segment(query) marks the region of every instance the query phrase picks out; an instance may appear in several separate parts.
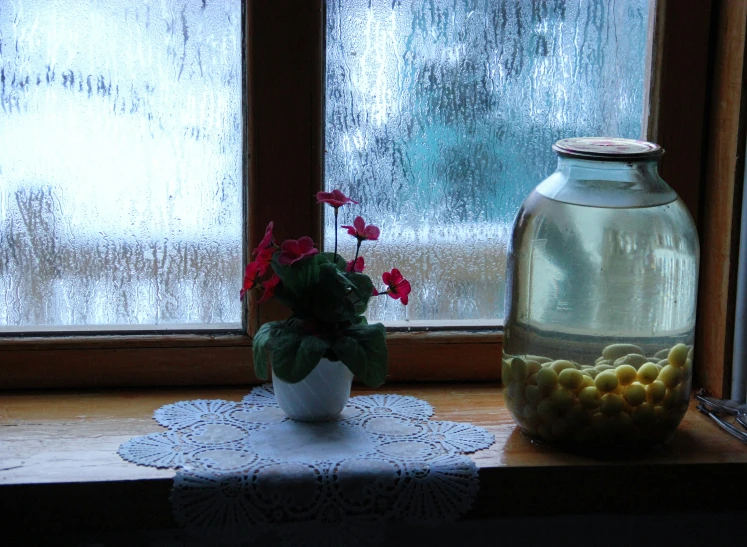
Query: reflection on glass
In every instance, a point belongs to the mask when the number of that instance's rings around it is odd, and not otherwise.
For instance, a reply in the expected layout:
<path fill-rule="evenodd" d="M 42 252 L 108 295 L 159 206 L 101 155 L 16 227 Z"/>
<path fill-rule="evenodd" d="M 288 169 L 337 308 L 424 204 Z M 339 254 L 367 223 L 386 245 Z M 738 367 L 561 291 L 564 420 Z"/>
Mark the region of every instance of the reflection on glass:
<path fill-rule="evenodd" d="M 377 299 L 368 313 L 371 320 L 468 320 L 497 319 L 502 317 L 506 248 L 515 213 L 528 193 L 556 167 L 551 145 L 558 139 L 577 135 L 604 135 L 638 138 L 641 134 L 649 1 L 563 0 L 536 3 L 519 0 L 329 0 L 327 14 L 326 186 L 337 187 L 361 203 L 361 207 L 340 211 L 346 224 L 357 214 L 382 228 L 381 240 L 367 249 L 366 264 L 373 277 L 397 264 L 414 286 L 408 309 L 386 298 Z M 326 217 L 326 246 L 333 240 L 332 218 Z"/>
<path fill-rule="evenodd" d="M 181 0 L 173 1 L 17 0 L 0 3 L 0 330 L 93 326 L 104 328 L 131 327 L 238 327 L 241 320 L 239 292 L 242 264 L 242 139 L 241 0 Z"/>

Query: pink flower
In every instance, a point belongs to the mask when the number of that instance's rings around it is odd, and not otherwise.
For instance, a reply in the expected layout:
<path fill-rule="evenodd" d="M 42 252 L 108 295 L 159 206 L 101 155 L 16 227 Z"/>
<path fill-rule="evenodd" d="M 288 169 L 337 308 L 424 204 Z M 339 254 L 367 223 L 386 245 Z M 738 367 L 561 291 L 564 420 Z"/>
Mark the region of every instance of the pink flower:
<path fill-rule="evenodd" d="M 258 301 L 258 303 L 262 303 L 268 300 L 274 296 L 275 289 L 280 282 L 280 278 L 275 273 L 270 279 L 262 283 L 262 286 L 264 291 L 261 297 Z"/>
<path fill-rule="evenodd" d="M 274 228 L 274 222 L 271 221 L 266 228 L 265 234 L 263 238 L 259 244 L 254 250 L 252 254 L 256 255 L 267 249 L 271 248 L 273 245 L 273 236 L 272 232 Z"/>
<path fill-rule="evenodd" d="M 350 272 L 363 273 L 365 266 L 364 262 L 364 258 L 361 256 L 356 259 L 347 262 L 346 272 Z"/>
<path fill-rule="evenodd" d="M 387 293 L 394 299 L 401 299 L 401 301 L 404 305 L 408 305 L 408 296 L 411 291 L 411 284 L 402 275 L 398 269 L 394 268 L 389 272 L 384 272 L 382 276 L 382 280 L 388 287 Z"/>
<path fill-rule="evenodd" d="M 374 241 L 379 239 L 380 232 L 379 228 L 373 225 L 366 226 L 364 219 L 360 216 L 356 216 L 353 226 L 340 226 L 343 228 L 347 229 L 349 235 L 355 236 L 359 241 L 370 240 Z"/>
<path fill-rule="evenodd" d="M 288 239 L 281 244 L 281 252 L 278 261 L 281 265 L 290 265 L 304 258 L 312 256 L 318 253 L 318 249 L 314 248 L 313 240 L 309 236 L 304 236 L 297 240 Z"/>
<path fill-rule="evenodd" d="M 346 197 L 340 190 L 336 189 L 331 192 L 325 192 L 321 191 L 316 194 L 316 196 L 318 203 L 326 203 L 337 209 L 342 206 L 349 203 L 353 203 L 357 204 L 358 202 Z"/>

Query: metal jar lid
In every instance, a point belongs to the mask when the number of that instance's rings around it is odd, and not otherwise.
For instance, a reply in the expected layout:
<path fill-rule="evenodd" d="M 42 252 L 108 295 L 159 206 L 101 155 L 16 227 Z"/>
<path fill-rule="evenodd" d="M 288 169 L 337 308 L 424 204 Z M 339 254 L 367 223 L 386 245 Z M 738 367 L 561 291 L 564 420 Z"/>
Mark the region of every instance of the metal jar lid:
<path fill-rule="evenodd" d="M 601 161 L 631 161 L 657 159 L 665 152 L 658 144 L 632 139 L 601 137 L 579 137 L 559 140 L 552 147 L 555 152 L 561 156 L 565 157 L 596 160 Z"/>

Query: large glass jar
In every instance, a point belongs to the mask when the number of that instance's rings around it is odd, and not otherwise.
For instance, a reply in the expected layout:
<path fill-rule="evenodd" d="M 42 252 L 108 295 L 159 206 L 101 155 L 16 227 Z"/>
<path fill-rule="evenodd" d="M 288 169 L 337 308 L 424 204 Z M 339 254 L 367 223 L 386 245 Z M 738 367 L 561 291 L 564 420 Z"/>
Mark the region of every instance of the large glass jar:
<path fill-rule="evenodd" d="M 522 430 L 539 440 L 569 444 L 577 448 L 627 448 L 658 444 L 670 437 L 687 410 L 691 386 L 699 249 L 696 227 L 684 203 L 658 175 L 657 164 L 663 151 L 657 144 L 625 139 L 599 138 L 577 138 L 558 141 L 553 148 L 559 157 L 557 171 L 544 180 L 525 200 L 517 216 L 509 249 L 503 363 L 502 371 L 507 406 Z"/>

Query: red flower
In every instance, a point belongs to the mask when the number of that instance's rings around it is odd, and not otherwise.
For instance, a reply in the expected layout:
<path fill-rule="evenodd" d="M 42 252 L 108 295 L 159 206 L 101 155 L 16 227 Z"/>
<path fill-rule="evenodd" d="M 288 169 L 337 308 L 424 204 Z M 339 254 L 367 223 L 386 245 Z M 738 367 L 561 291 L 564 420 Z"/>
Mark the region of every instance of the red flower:
<path fill-rule="evenodd" d="M 268 225 L 266 229 L 265 234 L 263 238 L 259 244 L 254 250 L 252 254 L 255 255 L 259 254 L 263 251 L 267 250 L 273 246 L 273 236 L 272 232 L 274 228 L 274 222 L 271 221 Z"/>
<path fill-rule="evenodd" d="M 327 203 L 336 209 L 348 203 L 353 203 L 358 204 L 358 202 L 346 197 L 340 190 L 336 189 L 331 192 L 325 192 L 321 191 L 316 194 L 316 196 L 318 203 Z"/>
<path fill-rule="evenodd" d="M 281 246 L 281 252 L 278 261 L 281 265 L 290 265 L 304 258 L 312 256 L 318 253 L 318 249 L 314 248 L 313 240 L 309 236 L 304 236 L 297 240 L 292 240 L 290 239 L 283 242 Z"/>
<path fill-rule="evenodd" d="M 260 250 L 255 260 L 255 262 L 259 264 L 260 270 L 260 276 L 264 275 L 270 266 L 272 258 L 276 250 L 273 246 Z"/>
<path fill-rule="evenodd" d="M 354 226 L 343 226 L 341 227 L 347 229 L 349 235 L 354 235 L 359 241 L 368 240 L 374 241 L 379 239 L 380 232 L 379 228 L 373 225 L 366 226 L 364 219 L 360 216 L 357 216 L 354 221 Z"/>
<path fill-rule="evenodd" d="M 394 299 L 401 299 L 401 301 L 404 305 L 408 305 L 408 296 L 411 291 L 411 284 L 402 275 L 398 269 L 394 268 L 389 272 L 384 272 L 382 276 L 383 281 L 388 287 L 387 293 Z"/>
<path fill-rule="evenodd" d="M 262 283 L 262 286 L 264 291 L 261 297 L 258 301 L 258 303 L 262 303 L 268 300 L 274 296 L 275 289 L 280 282 L 280 278 L 275 273 L 270 279 Z"/>
<path fill-rule="evenodd" d="M 257 262 L 251 262 L 246 266 L 242 289 L 241 289 L 240 293 L 240 297 L 243 298 L 245 293 L 253 288 L 257 285 L 257 281 L 261 274 L 260 271 L 261 265 Z"/>
<path fill-rule="evenodd" d="M 361 256 L 356 259 L 347 262 L 346 272 L 350 272 L 363 273 L 365 266 L 364 262 L 364 258 Z"/>

